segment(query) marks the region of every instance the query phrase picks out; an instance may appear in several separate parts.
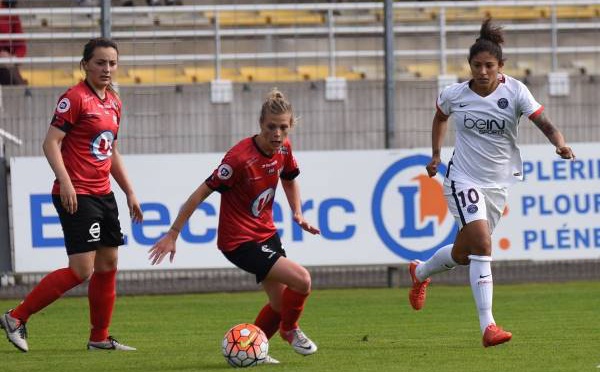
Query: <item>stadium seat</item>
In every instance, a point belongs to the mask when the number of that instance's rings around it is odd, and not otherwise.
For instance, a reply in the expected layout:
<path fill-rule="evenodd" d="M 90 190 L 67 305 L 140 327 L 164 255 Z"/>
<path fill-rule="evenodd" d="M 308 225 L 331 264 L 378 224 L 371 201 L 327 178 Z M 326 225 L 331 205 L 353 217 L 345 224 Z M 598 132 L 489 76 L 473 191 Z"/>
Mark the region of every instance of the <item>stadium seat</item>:
<path fill-rule="evenodd" d="M 329 67 L 325 65 L 304 65 L 302 66 L 297 66 L 296 70 L 303 80 L 312 80 L 310 81 L 319 80 L 323 80 L 329 76 Z"/>
<path fill-rule="evenodd" d="M 445 13 L 446 21 L 450 22 L 471 21 L 475 21 L 480 22 L 485 16 L 483 12 L 480 8 L 446 8 Z M 432 18 L 439 18 L 440 9 L 431 9 Z"/>
<path fill-rule="evenodd" d="M 426 11 L 422 9 L 394 9 L 394 16 L 393 18 L 395 22 L 415 22 L 430 21 L 436 17 L 430 11 Z M 383 22 L 384 16 L 384 10 L 375 10 L 371 12 L 375 17 L 375 21 L 379 23 Z"/>
<path fill-rule="evenodd" d="M 182 73 L 180 73 L 176 67 L 161 67 L 157 68 L 149 67 L 147 68 L 128 68 L 127 75 L 137 84 L 163 85 L 192 83 L 192 79 L 188 76 Z"/>
<path fill-rule="evenodd" d="M 410 64 L 406 66 L 407 70 L 411 73 L 416 77 L 421 78 L 425 78 L 427 79 L 436 77 L 440 74 L 440 70 L 438 62 L 421 62 L 419 63 Z"/>
<path fill-rule="evenodd" d="M 266 25 L 267 23 L 266 17 L 262 16 L 257 12 L 251 11 L 226 11 L 214 12 L 210 11 L 203 14 L 208 19 L 214 24 L 218 12 L 219 19 L 219 24 L 223 26 L 249 26 Z"/>
<path fill-rule="evenodd" d="M 290 81 L 302 81 L 302 75 L 294 72 L 287 67 L 281 66 L 248 66 L 246 67 L 240 67 L 240 73 L 247 82 L 267 82 Z"/>
<path fill-rule="evenodd" d="M 268 24 L 281 25 L 308 24 L 323 24 L 325 21 L 323 14 L 313 13 L 308 11 L 292 10 L 266 10 L 264 11 L 259 11 L 259 16 L 264 17 Z"/>
<path fill-rule="evenodd" d="M 203 67 L 194 66 L 190 67 L 184 67 L 184 74 L 189 77 L 192 82 L 197 83 L 205 83 L 213 81 L 216 77 L 216 70 L 212 67 Z M 224 80 L 230 80 L 235 82 L 244 81 L 242 76 L 239 75 L 235 69 L 231 68 L 221 68 L 220 78 Z"/>
<path fill-rule="evenodd" d="M 301 80 L 308 80 L 312 81 L 319 80 L 323 80 L 331 76 L 328 65 L 304 65 L 296 67 L 296 70 Z M 342 77 L 348 80 L 361 80 L 366 79 L 367 75 L 364 69 L 357 68 L 353 68 L 346 66 L 336 66 L 335 77 Z"/>
<path fill-rule="evenodd" d="M 28 80 L 28 85 L 38 87 L 67 86 L 73 85 L 78 82 L 73 75 L 62 69 L 21 69 L 21 73 L 24 79 Z"/>
<path fill-rule="evenodd" d="M 560 6 L 556 8 L 557 18 L 578 19 L 594 18 L 598 16 L 598 11 L 591 6 Z M 540 7 L 545 14 L 549 17 L 551 16 L 551 7 Z"/>
<path fill-rule="evenodd" d="M 509 6 L 507 7 L 482 7 L 481 10 L 485 18 L 486 17 L 490 17 L 497 20 L 535 20 L 549 16 L 539 7 L 527 7 Z"/>

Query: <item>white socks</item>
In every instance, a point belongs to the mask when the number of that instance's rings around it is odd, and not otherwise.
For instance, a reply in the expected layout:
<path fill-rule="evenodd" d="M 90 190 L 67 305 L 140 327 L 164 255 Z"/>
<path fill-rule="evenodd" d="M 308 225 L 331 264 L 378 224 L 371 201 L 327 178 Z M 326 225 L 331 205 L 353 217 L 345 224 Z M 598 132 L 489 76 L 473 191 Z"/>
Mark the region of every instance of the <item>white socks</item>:
<path fill-rule="evenodd" d="M 488 324 L 495 323 L 492 312 L 493 282 L 491 268 L 492 257 L 488 256 L 469 255 L 470 263 L 469 274 L 472 291 L 478 311 L 481 330 L 483 334 Z"/>
<path fill-rule="evenodd" d="M 424 281 L 432 275 L 453 269 L 454 267 L 458 265 L 452 258 L 451 253 L 454 244 L 450 244 L 441 248 L 435 252 L 433 256 L 428 260 L 419 264 L 416 269 L 415 273 L 418 280 L 420 281 Z"/>

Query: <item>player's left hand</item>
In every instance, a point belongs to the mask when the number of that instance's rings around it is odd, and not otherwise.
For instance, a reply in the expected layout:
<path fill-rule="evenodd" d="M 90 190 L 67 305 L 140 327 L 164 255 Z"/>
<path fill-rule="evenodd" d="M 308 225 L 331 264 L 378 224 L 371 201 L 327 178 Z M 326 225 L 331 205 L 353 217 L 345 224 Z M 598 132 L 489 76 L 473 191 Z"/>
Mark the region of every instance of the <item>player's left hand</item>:
<path fill-rule="evenodd" d="M 133 222 L 137 223 L 141 223 L 143 220 L 143 215 L 140 204 L 135 195 L 136 194 L 132 194 L 127 196 L 127 202 L 130 216 Z"/>
<path fill-rule="evenodd" d="M 575 156 L 571 148 L 567 146 L 562 146 L 564 147 L 557 147 L 556 149 L 556 153 L 563 159 L 570 159 L 574 160 L 575 158 Z"/>
<path fill-rule="evenodd" d="M 320 230 L 316 227 L 311 225 L 304 219 L 302 215 L 298 214 L 299 215 L 294 215 L 293 219 L 303 230 L 308 232 L 314 235 L 320 234 Z"/>

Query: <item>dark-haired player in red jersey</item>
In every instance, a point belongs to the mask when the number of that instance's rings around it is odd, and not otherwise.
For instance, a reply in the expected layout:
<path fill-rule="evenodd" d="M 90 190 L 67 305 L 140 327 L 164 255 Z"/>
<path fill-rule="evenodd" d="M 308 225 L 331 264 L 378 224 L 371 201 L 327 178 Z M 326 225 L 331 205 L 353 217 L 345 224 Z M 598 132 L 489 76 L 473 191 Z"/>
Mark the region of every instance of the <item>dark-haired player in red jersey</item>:
<path fill-rule="evenodd" d="M 112 175 L 126 195 L 131 218 L 136 222 L 142 221 L 142 212 L 129 180 L 121 157 L 116 147 L 121 113 L 121 101 L 111 87 L 111 80 L 117 69 L 118 52 L 116 44 L 109 39 L 97 38 L 91 40 L 85 45 L 81 65 L 86 75 L 85 80 L 71 88 L 60 97 L 43 146 L 45 155 L 56 176 L 52 192 L 52 198 L 62 226 L 69 263 L 68 267 L 57 270 L 45 276 L 19 306 L 0 316 L 0 324 L 5 331 L 10 342 L 23 352 L 28 351 L 26 324 L 30 316 L 49 305 L 69 290 L 90 278 L 88 292 L 91 327 L 91 332 L 87 348 L 91 350 L 136 350 L 116 341 L 108 332 L 116 295 L 116 279 L 118 246 L 124 244 L 118 216 L 117 206 L 108 177 Z"/>
<path fill-rule="evenodd" d="M 321 233 L 318 229 L 306 222 L 302 214 L 299 188 L 295 179 L 299 172 L 287 135 L 296 122 L 292 107 L 280 91 L 274 89 L 262 105 L 260 120 L 260 133 L 241 141 L 227 152 L 221 163 L 208 179 L 197 188 L 184 204 L 167 234 L 150 249 L 151 264 L 159 264 L 168 253 L 173 261 L 176 250 L 176 240 L 180 231 L 197 207 L 214 191 L 221 192 L 217 245 L 227 259 L 240 268 L 256 275 L 257 283 L 261 283 L 270 301 L 265 305 L 254 322 L 270 338 L 279 330 L 280 335 L 300 354 L 309 355 L 317 352 L 317 346 L 299 329 L 298 322 L 311 288 L 310 273 L 303 267 L 287 258 L 273 222 L 272 207 L 276 189 L 280 178 L 295 221 L 306 231 L 315 234 Z M 265 363 L 279 363 L 270 356 Z"/>

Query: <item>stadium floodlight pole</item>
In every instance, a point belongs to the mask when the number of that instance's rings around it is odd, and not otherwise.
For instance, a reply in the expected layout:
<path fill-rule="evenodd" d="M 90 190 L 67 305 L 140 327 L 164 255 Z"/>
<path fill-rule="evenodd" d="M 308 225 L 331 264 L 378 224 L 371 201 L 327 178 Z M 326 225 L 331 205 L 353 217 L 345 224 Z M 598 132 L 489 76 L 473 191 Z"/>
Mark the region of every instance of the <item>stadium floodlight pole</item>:
<path fill-rule="evenodd" d="M 393 12 L 393 0 L 385 0 L 384 5 L 384 38 L 385 60 L 385 90 L 385 148 L 390 149 L 394 135 L 394 130 L 395 120 L 394 116 L 395 108 L 395 78 L 394 43 Z"/>
<path fill-rule="evenodd" d="M 105 38 L 111 38 L 112 19 L 111 16 L 111 0 L 101 0 L 101 36 Z"/>

